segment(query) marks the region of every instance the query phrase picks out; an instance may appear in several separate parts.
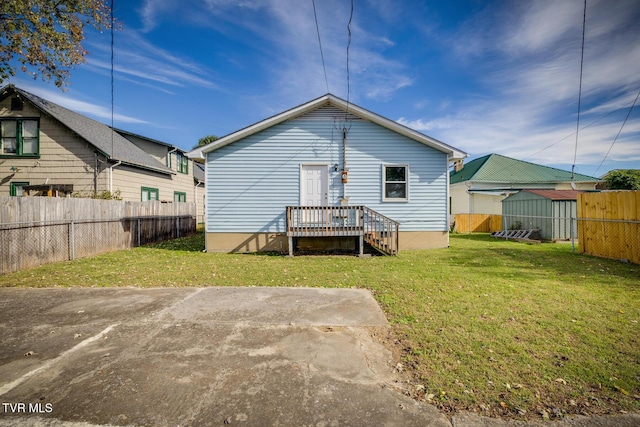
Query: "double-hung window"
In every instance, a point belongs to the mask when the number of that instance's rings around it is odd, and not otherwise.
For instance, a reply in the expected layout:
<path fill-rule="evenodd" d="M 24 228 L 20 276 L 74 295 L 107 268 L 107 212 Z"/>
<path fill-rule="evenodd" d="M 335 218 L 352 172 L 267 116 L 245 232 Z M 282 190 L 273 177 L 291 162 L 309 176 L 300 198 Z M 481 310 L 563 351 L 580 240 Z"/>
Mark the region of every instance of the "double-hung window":
<path fill-rule="evenodd" d="M 159 190 L 155 188 L 142 187 L 141 190 L 141 201 L 159 200 Z"/>
<path fill-rule="evenodd" d="M 409 165 L 395 165 L 382 165 L 382 178 L 383 183 L 382 188 L 382 200 L 387 202 L 400 201 L 409 201 Z"/>
<path fill-rule="evenodd" d="M 180 173 L 187 174 L 189 173 L 189 167 L 188 169 L 189 164 L 189 160 L 185 155 L 181 153 L 177 153 L 177 156 L 178 170 Z"/>
<path fill-rule="evenodd" d="M 27 156 L 34 157 L 39 155 L 39 123 L 37 119 L 11 118 L 13 119 L 0 119 L 0 156 Z"/>
<path fill-rule="evenodd" d="M 184 192 L 174 192 L 174 202 L 186 202 L 186 193 Z"/>

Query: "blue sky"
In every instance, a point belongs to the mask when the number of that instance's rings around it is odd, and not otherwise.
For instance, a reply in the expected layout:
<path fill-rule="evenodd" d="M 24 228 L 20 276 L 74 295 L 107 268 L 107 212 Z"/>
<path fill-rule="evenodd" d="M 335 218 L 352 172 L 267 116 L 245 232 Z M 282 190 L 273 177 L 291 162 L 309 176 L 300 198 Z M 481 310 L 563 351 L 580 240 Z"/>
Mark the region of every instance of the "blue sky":
<path fill-rule="evenodd" d="M 576 172 L 599 176 L 615 168 L 640 168 L 640 100 L 621 127 L 640 88 L 640 4 L 637 0 L 588 0 L 587 6 L 580 131 L 576 137 L 583 14 L 583 0 L 477 1 L 355 0 L 349 52 L 349 101 L 470 153 L 469 160 L 491 152 L 569 170 L 576 156 Z M 222 136 L 327 93 L 311 0 L 115 0 L 115 14 L 123 29 L 115 33 L 114 123 L 117 127 L 189 149 L 208 133 Z M 89 30 L 86 38 L 87 62 L 72 71 L 70 87 L 64 93 L 52 85 L 18 74 L 11 82 L 31 92 L 109 124 L 111 120 L 110 34 Z M 346 57 L 350 0 L 315 0 L 329 91 L 347 99 Z"/>

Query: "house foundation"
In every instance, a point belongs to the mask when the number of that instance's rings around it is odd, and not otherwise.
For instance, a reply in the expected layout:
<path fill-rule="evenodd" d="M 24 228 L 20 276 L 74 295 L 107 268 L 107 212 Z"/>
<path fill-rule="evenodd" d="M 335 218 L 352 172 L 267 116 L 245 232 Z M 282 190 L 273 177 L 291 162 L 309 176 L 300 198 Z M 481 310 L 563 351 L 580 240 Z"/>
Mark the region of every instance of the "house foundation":
<path fill-rule="evenodd" d="M 262 252 L 273 252 L 288 253 L 289 248 L 286 233 L 229 233 L 207 232 L 206 237 L 206 248 L 208 252 L 226 252 L 239 253 Z M 449 246 L 449 233 L 444 231 L 399 231 L 399 250 L 412 250 L 444 248 Z M 322 238 L 298 238 L 297 245 L 298 249 L 311 251 L 312 250 L 324 251 L 337 250 L 356 250 L 355 238 Z"/>

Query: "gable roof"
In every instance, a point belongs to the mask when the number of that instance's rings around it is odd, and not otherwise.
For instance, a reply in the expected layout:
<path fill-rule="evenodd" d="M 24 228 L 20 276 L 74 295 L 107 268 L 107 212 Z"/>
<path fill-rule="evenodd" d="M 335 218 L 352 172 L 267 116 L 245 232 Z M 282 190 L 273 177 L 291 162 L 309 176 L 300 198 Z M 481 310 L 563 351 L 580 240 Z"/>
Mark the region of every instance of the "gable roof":
<path fill-rule="evenodd" d="M 118 162 L 167 174 L 176 174 L 170 169 L 105 124 L 99 122 L 65 108 L 52 102 L 11 85 L 0 90 L 0 100 L 16 92 L 20 97 L 28 101 L 42 112 L 55 119 L 92 145 L 109 159 Z"/>
<path fill-rule="evenodd" d="M 119 134 L 129 140 L 135 144 L 136 143 L 128 138 L 136 138 L 150 142 L 155 144 L 164 146 L 172 150 L 178 151 L 183 153 L 187 152 L 186 151 L 172 144 L 155 139 L 138 134 L 125 130 L 117 128 L 112 128 Z"/>
<path fill-rule="evenodd" d="M 332 106 L 362 119 L 367 120 L 439 151 L 446 153 L 450 156 L 450 160 L 462 159 L 467 157 L 467 153 L 398 123 L 353 104 L 331 94 L 327 94 L 320 97 L 249 126 L 223 137 L 211 143 L 193 150 L 186 155 L 192 158 L 204 158 L 204 154 L 208 153 L 290 119 L 295 118 L 325 106 Z"/>
<path fill-rule="evenodd" d="M 450 184 L 452 184 L 468 181 L 500 182 L 509 183 L 537 183 L 576 182 L 599 182 L 598 178 L 575 173 L 572 180 L 571 172 L 558 169 L 511 158 L 497 154 L 491 154 L 471 161 L 465 165 L 462 169 L 457 172 L 452 172 L 450 176 Z"/>

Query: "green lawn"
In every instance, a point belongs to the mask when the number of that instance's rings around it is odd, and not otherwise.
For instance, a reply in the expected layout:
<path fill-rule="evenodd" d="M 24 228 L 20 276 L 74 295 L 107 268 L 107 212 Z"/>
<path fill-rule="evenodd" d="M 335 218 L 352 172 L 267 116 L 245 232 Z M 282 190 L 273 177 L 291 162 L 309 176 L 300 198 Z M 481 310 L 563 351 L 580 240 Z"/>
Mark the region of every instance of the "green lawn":
<path fill-rule="evenodd" d="M 430 401 L 444 410 L 471 410 L 491 415 L 528 418 L 555 417 L 567 414 L 596 414 L 640 411 L 640 266 L 573 254 L 569 244 L 530 245 L 496 240 L 486 235 L 452 235 L 450 249 L 401 252 L 398 257 L 302 256 L 291 258 L 275 255 L 203 254 L 203 234 L 192 237 L 76 261 L 46 266 L 0 277 L 0 286 L 52 287 L 57 286 L 297 286 L 365 288 L 371 290 L 385 311 L 393 327 L 393 337 L 389 341 L 401 358 L 416 398 Z"/>

